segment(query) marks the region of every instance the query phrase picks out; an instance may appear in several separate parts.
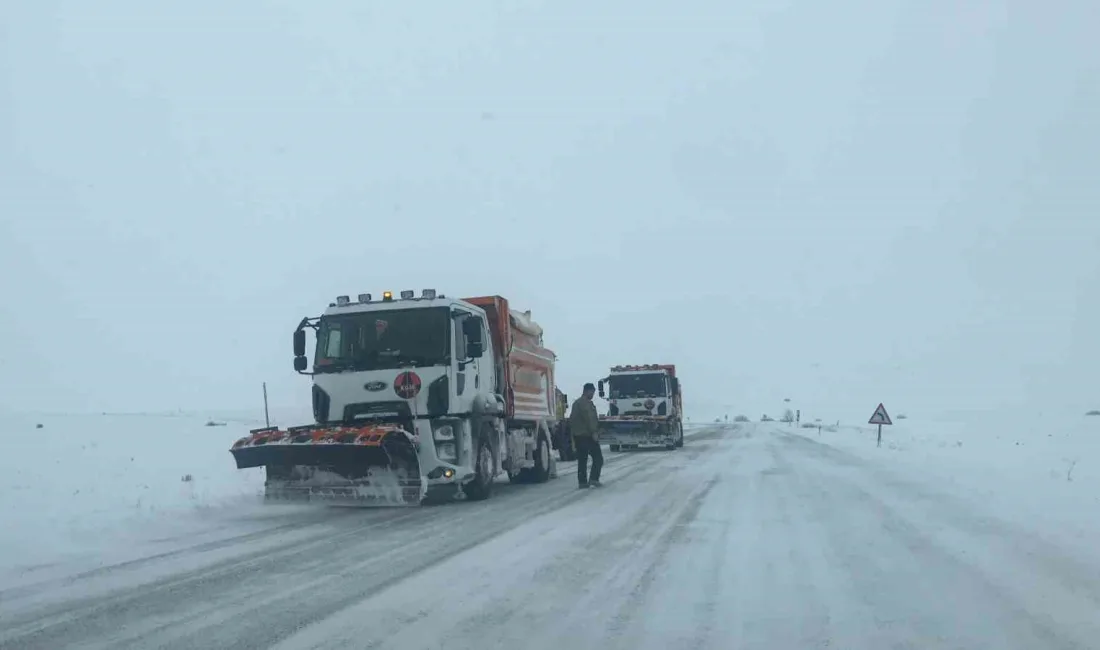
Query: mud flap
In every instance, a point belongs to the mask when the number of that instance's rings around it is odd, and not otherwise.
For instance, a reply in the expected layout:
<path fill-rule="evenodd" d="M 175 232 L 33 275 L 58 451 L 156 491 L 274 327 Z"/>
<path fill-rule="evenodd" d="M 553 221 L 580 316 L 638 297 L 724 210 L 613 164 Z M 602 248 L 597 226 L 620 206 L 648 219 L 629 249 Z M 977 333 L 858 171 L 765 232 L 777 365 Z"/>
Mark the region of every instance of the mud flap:
<path fill-rule="evenodd" d="M 231 450 L 238 468 L 266 467 L 265 498 L 274 501 L 317 501 L 335 505 L 376 506 L 415 506 L 420 504 L 426 494 L 426 481 L 421 472 L 415 437 L 398 427 L 390 426 L 380 427 L 302 427 L 286 430 L 268 429 L 256 430 L 249 436 L 238 441 Z"/>

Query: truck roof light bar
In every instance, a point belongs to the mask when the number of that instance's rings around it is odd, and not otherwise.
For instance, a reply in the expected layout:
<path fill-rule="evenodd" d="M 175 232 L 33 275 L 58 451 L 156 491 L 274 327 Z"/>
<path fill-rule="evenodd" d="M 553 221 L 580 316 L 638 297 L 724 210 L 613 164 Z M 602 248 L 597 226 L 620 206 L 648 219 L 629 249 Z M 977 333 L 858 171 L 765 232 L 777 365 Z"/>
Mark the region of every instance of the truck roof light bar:
<path fill-rule="evenodd" d="M 336 303 L 338 306 L 343 307 L 350 305 L 350 300 L 349 296 L 345 295 L 337 296 Z"/>
<path fill-rule="evenodd" d="M 362 293 L 358 295 L 358 302 L 364 304 L 369 303 L 372 297 L 370 293 Z"/>
<path fill-rule="evenodd" d="M 400 294 L 401 299 L 406 300 L 414 298 L 415 294 L 414 290 L 403 290 Z"/>

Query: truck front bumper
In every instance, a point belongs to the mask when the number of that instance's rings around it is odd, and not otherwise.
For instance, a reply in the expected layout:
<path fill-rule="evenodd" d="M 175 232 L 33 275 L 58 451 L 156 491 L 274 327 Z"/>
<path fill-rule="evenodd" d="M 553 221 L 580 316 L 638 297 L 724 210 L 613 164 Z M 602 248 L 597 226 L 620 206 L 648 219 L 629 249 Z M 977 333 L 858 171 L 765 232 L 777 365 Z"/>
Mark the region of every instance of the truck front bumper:
<path fill-rule="evenodd" d="M 607 444 L 619 446 L 665 446 L 673 445 L 676 441 L 676 429 L 668 419 L 616 419 L 608 418 L 600 421 L 600 442 Z"/>

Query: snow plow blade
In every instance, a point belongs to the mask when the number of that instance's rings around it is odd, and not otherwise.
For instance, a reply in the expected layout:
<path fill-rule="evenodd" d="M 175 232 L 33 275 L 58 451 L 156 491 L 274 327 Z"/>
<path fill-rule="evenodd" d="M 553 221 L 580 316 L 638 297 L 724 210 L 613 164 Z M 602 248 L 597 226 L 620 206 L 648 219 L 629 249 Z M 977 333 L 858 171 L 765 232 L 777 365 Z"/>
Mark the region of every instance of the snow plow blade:
<path fill-rule="evenodd" d="M 657 434 L 666 424 L 664 420 L 656 420 L 649 418 L 622 416 L 620 417 L 609 417 L 599 420 L 599 425 L 602 432 L 624 435 L 634 435 L 644 437 Z"/>
<path fill-rule="evenodd" d="M 254 430 L 236 442 L 230 450 L 239 468 L 266 467 L 265 498 L 270 501 L 314 501 L 337 505 L 372 506 L 419 506 L 426 492 L 426 482 L 421 473 L 415 438 L 398 426 L 386 425 L 360 426 L 303 426 L 281 430 L 275 427 Z"/>
<path fill-rule="evenodd" d="M 666 446 L 672 442 L 672 435 L 667 419 L 642 416 L 608 416 L 599 419 L 600 435 L 601 441 L 611 444 L 632 447 L 643 445 Z"/>

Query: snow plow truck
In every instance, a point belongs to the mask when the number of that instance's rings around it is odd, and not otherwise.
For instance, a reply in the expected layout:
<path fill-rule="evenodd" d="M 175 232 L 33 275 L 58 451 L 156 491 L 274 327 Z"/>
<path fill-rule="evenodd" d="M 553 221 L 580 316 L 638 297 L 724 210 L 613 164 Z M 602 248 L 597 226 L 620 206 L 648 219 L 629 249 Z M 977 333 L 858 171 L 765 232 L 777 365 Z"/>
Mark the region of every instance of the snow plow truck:
<path fill-rule="evenodd" d="M 543 346 L 543 331 L 526 312 L 513 311 L 504 297 L 496 296 L 454 299 L 426 289 L 419 297 L 412 291 L 402 291 L 398 300 L 388 291 L 379 299 L 361 293 L 356 301 L 342 295 L 319 317 L 303 319 L 293 334 L 294 370 L 312 377 L 313 424 L 286 428 L 271 427 L 253 430 L 230 448 L 238 468 L 265 467 L 265 497 L 269 500 L 313 500 L 343 505 L 419 505 L 427 498 L 484 500 L 492 496 L 494 479 L 502 473 L 518 482 L 545 482 L 557 473 L 550 446 L 555 419 L 554 354 Z M 306 355 L 306 329 L 315 331 L 316 347 L 311 370 Z"/>
<path fill-rule="evenodd" d="M 607 443 L 611 451 L 634 449 L 644 446 L 662 446 L 670 450 L 684 446 L 681 385 L 676 375 L 675 364 L 651 364 L 647 365 L 625 365 L 612 367 L 608 377 L 598 382 L 599 396 L 608 400 L 608 414 L 600 418 L 600 441 Z"/>

